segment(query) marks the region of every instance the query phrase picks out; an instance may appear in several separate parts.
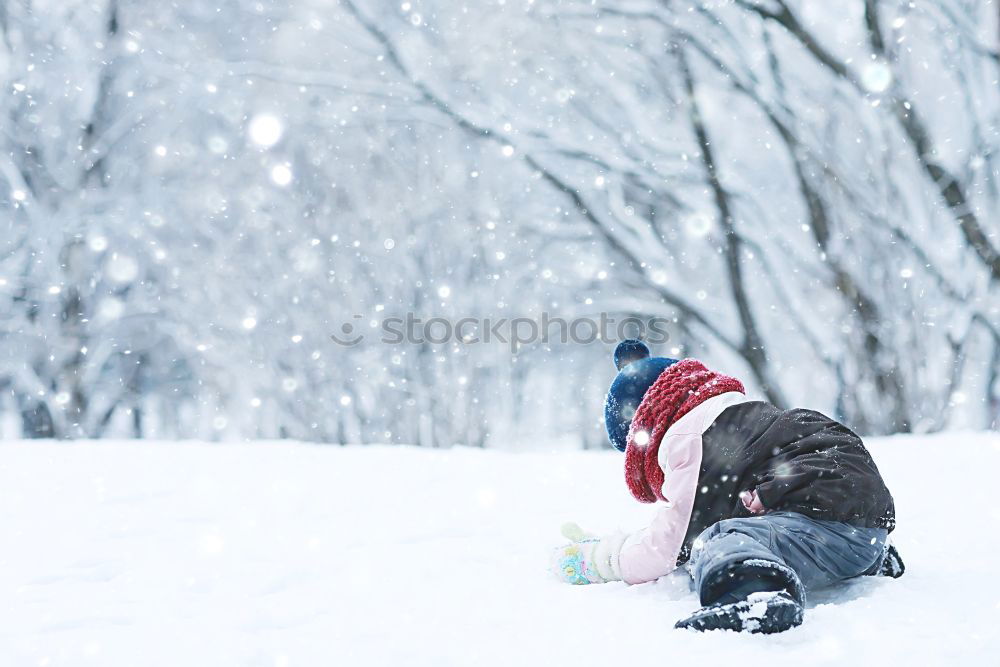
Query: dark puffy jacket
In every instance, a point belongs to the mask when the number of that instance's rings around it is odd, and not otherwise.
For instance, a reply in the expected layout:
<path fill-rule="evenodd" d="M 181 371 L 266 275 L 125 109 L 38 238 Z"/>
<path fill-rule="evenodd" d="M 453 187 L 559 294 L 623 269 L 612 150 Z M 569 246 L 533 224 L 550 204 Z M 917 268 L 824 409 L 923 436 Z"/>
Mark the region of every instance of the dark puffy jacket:
<path fill-rule="evenodd" d="M 678 561 L 687 561 L 693 540 L 706 528 L 723 519 L 752 516 L 739 496 L 741 491 L 753 488 L 766 509 L 797 512 L 817 519 L 843 522 L 864 527 L 881 527 L 892 531 L 895 526 L 894 502 L 873 460 L 858 436 L 845 426 L 815 411 L 803 409 L 782 410 L 766 402 L 752 401 L 731 406 L 724 410 L 702 436 L 702 463 L 698 481 L 699 489 Z"/>

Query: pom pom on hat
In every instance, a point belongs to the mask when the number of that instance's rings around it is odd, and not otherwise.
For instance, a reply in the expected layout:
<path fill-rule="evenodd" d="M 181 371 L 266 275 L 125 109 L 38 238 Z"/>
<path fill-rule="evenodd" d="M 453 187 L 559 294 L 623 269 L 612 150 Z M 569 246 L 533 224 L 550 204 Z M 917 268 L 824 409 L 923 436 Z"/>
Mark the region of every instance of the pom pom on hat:
<path fill-rule="evenodd" d="M 615 366 L 619 371 L 627 365 L 636 361 L 650 357 L 651 354 L 649 349 L 641 340 L 635 339 L 626 339 L 616 346 L 613 357 Z"/>

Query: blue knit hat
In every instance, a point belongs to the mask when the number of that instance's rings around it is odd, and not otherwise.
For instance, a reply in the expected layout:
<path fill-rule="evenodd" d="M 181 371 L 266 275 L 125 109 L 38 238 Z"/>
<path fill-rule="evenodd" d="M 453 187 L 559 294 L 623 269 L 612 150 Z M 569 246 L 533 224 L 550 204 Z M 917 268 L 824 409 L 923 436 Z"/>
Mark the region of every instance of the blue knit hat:
<path fill-rule="evenodd" d="M 679 360 L 662 357 L 650 357 L 650 349 L 641 340 L 629 339 L 617 344 L 614 353 L 614 363 L 619 372 L 609 388 L 605 403 L 605 420 L 608 436 L 612 445 L 620 451 L 625 452 L 628 432 L 633 417 L 645 393 L 664 370 Z"/>

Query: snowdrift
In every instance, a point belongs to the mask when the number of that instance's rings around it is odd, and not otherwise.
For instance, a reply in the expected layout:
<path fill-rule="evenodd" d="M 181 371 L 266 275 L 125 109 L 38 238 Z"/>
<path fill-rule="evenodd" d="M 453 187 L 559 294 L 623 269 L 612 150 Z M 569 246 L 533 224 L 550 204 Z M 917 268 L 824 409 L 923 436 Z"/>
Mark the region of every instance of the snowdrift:
<path fill-rule="evenodd" d="M 869 442 L 896 500 L 899 526 L 893 536 L 909 569 L 901 580 L 864 578 L 812 596 L 804 626 L 779 636 L 702 635 L 672 630 L 673 622 L 698 606 L 682 571 L 650 585 L 566 586 L 547 574 L 549 548 L 560 543 L 559 525 L 570 519 L 595 532 L 640 528 L 655 510 L 632 501 L 620 477 L 621 456 L 610 452 L 509 453 L 463 449 L 445 451 L 400 447 L 341 447 L 278 443 L 227 445 L 196 443 L 0 443 L 0 665 L 428 665 L 803 664 L 996 664 L 1000 650 L 1000 601 L 997 474 L 1000 469 L 1000 434 L 954 433 L 929 437 L 896 437 Z"/>

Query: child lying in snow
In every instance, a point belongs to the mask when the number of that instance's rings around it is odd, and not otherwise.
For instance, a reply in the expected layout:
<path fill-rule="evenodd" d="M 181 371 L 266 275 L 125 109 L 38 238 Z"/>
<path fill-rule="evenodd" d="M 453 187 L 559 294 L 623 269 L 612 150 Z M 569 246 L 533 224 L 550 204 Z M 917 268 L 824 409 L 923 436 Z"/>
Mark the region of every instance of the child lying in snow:
<path fill-rule="evenodd" d="M 662 501 L 662 507 L 648 528 L 629 535 L 620 534 L 599 539 L 585 535 L 572 523 L 563 529 L 572 543 L 556 550 L 555 572 L 568 583 L 583 584 L 622 580 L 631 584 L 652 581 L 686 563 L 703 608 L 675 626 L 700 630 L 723 629 L 766 633 L 783 631 L 801 623 L 806 592 L 851 577 L 876 574 L 899 577 L 904 566 L 887 539 L 895 524 L 893 500 L 861 439 L 844 426 L 816 412 L 804 409 L 782 410 L 766 402 L 748 400 L 739 380 L 715 373 L 694 359 L 650 358 L 648 348 L 639 341 L 624 341 L 614 350 L 618 373 L 606 398 L 605 419 L 611 443 L 625 454 L 626 481 L 632 494 L 643 503 Z"/>

